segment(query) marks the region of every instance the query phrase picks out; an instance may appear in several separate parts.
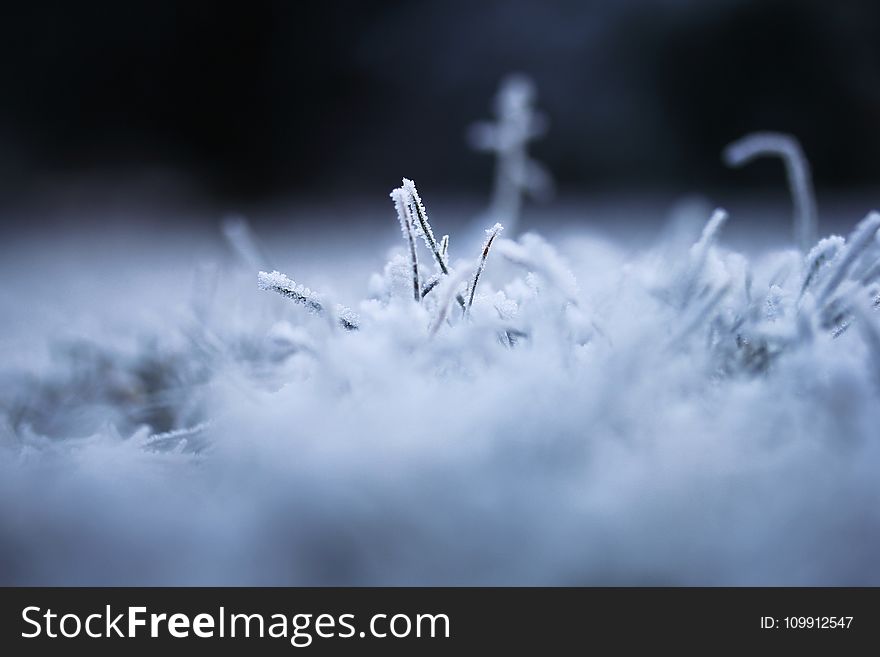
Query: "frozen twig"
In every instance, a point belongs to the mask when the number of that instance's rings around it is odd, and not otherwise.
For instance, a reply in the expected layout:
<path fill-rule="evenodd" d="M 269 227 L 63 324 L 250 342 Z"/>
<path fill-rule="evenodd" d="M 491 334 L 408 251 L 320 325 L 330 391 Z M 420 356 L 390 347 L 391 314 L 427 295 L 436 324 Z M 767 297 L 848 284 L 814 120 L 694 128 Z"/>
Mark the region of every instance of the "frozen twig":
<path fill-rule="evenodd" d="M 405 206 L 410 218 L 410 223 L 415 233 L 421 235 L 427 247 L 432 254 L 442 274 L 447 277 L 450 273 L 448 265 L 448 236 L 444 236 L 443 243 L 438 243 L 434 235 L 424 206 L 413 181 L 403 177 L 402 186 L 396 190 Z M 456 299 L 463 310 L 465 307 L 465 301 L 461 294 L 457 294 Z M 425 296 L 431 289 L 426 286 L 426 290 L 422 290 L 421 297 Z"/>
<path fill-rule="evenodd" d="M 836 262 L 831 265 L 833 267 L 826 284 L 818 296 L 818 302 L 827 303 L 834 292 L 844 280 L 859 257 L 870 245 L 880 226 L 880 213 L 872 212 L 856 226 L 847 240 Z"/>
<path fill-rule="evenodd" d="M 868 356 L 870 360 L 870 365 L 869 370 L 874 383 L 880 389 L 880 328 L 878 328 L 874 314 L 868 312 L 857 304 L 853 304 L 854 317 L 857 325 L 868 348 Z"/>
<path fill-rule="evenodd" d="M 436 334 L 447 318 L 448 310 L 453 298 L 462 299 L 461 295 L 458 291 L 466 277 L 462 271 L 458 271 L 444 278 L 442 291 L 435 316 L 429 327 L 428 333 L 431 338 Z"/>
<path fill-rule="evenodd" d="M 723 159 L 728 166 L 740 167 L 761 156 L 774 156 L 783 159 L 794 206 L 794 234 L 796 242 L 803 253 L 807 253 L 817 240 L 817 211 L 809 164 L 797 139 L 790 135 L 773 132 L 755 132 L 747 135 L 727 146 L 723 152 Z"/>
<path fill-rule="evenodd" d="M 699 240 L 692 248 L 692 252 L 702 267 L 709 249 L 717 242 L 722 227 L 727 220 L 729 215 L 723 208 L 717 208 L 713 212 L 702 232 Z"/>
<path fill-rule="evenodd" d="M 440 246 L 435 238 L 424 206 L 413 181 L 408 179 L 404 178 L 402 187 L 398 189 L 406 195 L 405 202 L 413 218 L 413 225 L 418 227 L 417 233 L 421 235 L 427 247 L 434 257 L 443 274 L 449 275 L 447 260 L 441 252 Z"/>
<path fill-rule="evenodd" d="M 799 296 L 801 296 L 813 285 L 820 270 L 829 265 L 844 247 L 845 241 L 841 236 L 833 236 L 821 240 L 812 249 L 806 257 L 805 262 L 805 272 Z"/>
<path fill-rule="evenodd" d="M 269 259 L 253 232 L 248 221 L 243 217 L 235 215 L 224 219 L 221 226 L 222 233 L 233 250 L 246 266 L 253 270 L 258 270 L 272 266 Z"/>
<path fill-rule="evenodd" d="M 866 285 L 870 284 L 880 277 L 880 260 L 878 260 L 865 271 L 861 278 L 861 282 Z"/>
<path fill-rule="evenodd" d="M 317 293 L 302 285 L 298 285 L 287 276 L 277 271 L 269 273 L 260 270 L 258 277 L 258 285 L 261 290 L 273 291 L 305 307 L 310 313 L 322 315 L 326 312 L 320 297 Z M 337 306 L 334 317 L 337 323 L 346 330 L 355 330 L 359 328 L 359 318 L 352 310 L 344 306 Z"/>
<path fill-rule="evenodd" d="M 425 284 L 421 291 L 421 297 L 423 298 L 429 294 L 439 283 L 442 279 L 442 274 L 435 274 L 428 279 Z"/>
<path fill-rule="evenodd" d="M 490 219 L 503 222 L 511 231 L 515 230 L 521 211 L 523 191 L 538 195 L 552 189 L 552 180 L 548 172 L 538 163 L 529 157 L 527 150 L 528 142 L 543 134 L 546 129 L 546 118 L 534 110 L 535 84 L 525 75 L 511 75 L 503 80 L 495 100 L 495 111 L 498 121 L 494 123 L 484 122 L 473 125 L 468 132 L 469 141 L 475 149 L 493 152 L 496 156 L 495 180 L 489 212 Z"/>
<path fill-rule="evenodd" d="M 419 302 L 422 296 L 419 278 L 418 260 L 413 225 L 413 216 L 407 201 L 407 195 L 403 188 L 397 188 L 390 193 L 394 203 L 403 235 L 407 241 L 409 248 L 413 279 L 414 297 L 415 302 Z"/>
<path fill-rule="evenodd" d="M 562 258 L 552 246 L 536 234 L 528 233 L 520 237 L 518 241 L 500 238 L 494 248 L 502 257 L 513 264 L 530 272 L 540 273 L 554 287 L 559 291 L 567 303 L 578 306 L 577 300 L 578 288 L 576 279 Z"/>
<path fill-rule="evenodd" d="M 486 230 L 486 238 L 483 244 L 480 259 L 474 273 L 470 288 L 467 302 L 465 312 L 469 312 L 474 300 L 476 288 L 480 277 L 484 269 L 488 254 L 495 239 L 502 231 L 503 227 L 499 222 L 490 228 Z"/>
<path fill-rule="evenodd" d="M 147 437 L 142 444 L 143 448 L 153 451 L 157 450 L 162 451 L 170 450 L 178 453 L 184 451 L 187 447 L 191 447 L 190 451 L 198 451 L 197 447 L 192 449 L 191 444 L 195 439 L 203 437 L 206 431 L 210 428 L 212 423 L 209 421 L 205 421 L 190 427 L 159 433 L 153 434 Z M 204 446 L 204 440 L 196 441 L 198 445 Z"/>
<path fill-rule="evenodd" d="M 683 308 L 689 303 L 697 291 L 699 282 L 704 272 L 711 248 L 715 245 L 721 230 L 728 218 L 728 213 L 723 208 L 717 208 L 711 216 L 703 230 L 700 239 L 690 248 L 689 261 L 685 274 L 681 290 L 681 303 Z"/>

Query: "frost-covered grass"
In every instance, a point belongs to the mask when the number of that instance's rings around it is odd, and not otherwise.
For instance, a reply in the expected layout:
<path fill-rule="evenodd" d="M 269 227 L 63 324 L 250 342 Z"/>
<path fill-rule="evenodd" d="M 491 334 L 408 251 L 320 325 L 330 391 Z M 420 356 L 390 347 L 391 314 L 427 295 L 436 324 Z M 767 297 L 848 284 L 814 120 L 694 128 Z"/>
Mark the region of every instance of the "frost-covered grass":
<path fill-rule="evenodd" d="M 542 128 L 532 111 L 533 89 L 514 78 L 498 102 L 499 123 L 475 128 L 476 145 L 498 152 L 498 173 L 480 244 L 436 221 L 410 179 L 392 192 L 387 222 L 401 226 L 398 244 L 338 227 L 328 240 L 296 244 L 256 232 L 240 217 L 221 224 L 228 255 L 197 259 L 171 235 L 151 242 L 128 239 L 100 254 L 86 244 L 77 263 L 60 263 L 58 243 L 5 255 L 2 347 L 6 365 L 0 384 L 0 582 L 7 584 L 880 584 L 880 215 L 872 212 L 845 235 L 814 239 L 817 219 L 806 163 L 792 139 L 767 133 L 735 143 L 726 153 L 734 166 L 766 153 L 784 157 L 795 194 L 795 238 L 799 248 L 771 249 L 760 243 L 742 254 L 725 245 L 729 213 L 680 211 L 654 242 L 600 238 L 580 216 L 552 239 L 514 229 L 523 194 L 544 179 L 524 147 Z M 390 246 L 387 263 L 370 270 Z"/>
<path fill-rule="evenodd" d="M 878 462 L 880 339 L 877 308 L 878 216 L 871 214 L 847 236 L 825 238 L 806 256 L 795 249 L 742 255 L 724 247 L 725 212 L 719 210 L 701 225 L 681 218 L 650 248 L 633 250 L 576 230 L 554 244 L 531 232 L 510 239 L 491 231 L 492 249 L 457 247 L 453 232 L 439 260 L 419 238 L 416 271 L 406 233 L 381 271 L 345 271 L 352 284 L 333 297 L 298 287 L 280 273 L 261 280 L 295 292 L 281 295 L 258 290 L 254 253 L 283 251 L 283 243 L 261 249 L 245 226 L 230 241 L 238 260 L 195 269 L 182 312 L 165 305 L 180 272 L 149 271 L 120 285 L 117 294 L 155 312 L 158 322 L 120 317 L 121 306 L 94 297 L 85 314 L 98 318 L 78 342 L 53 345 L 49 361 L 7 373 L 3 381 L 0 534 L 4 583 L 329 583 L 878 584 Z M 336 259 L 365 246 L 337 244 Z M 65 291 L 72 284 L 54 277 L 49 289 Z M 339 320 L 357 315 L 356 331 Z M 361 288 L 367 299 L 343 297 Z"/>

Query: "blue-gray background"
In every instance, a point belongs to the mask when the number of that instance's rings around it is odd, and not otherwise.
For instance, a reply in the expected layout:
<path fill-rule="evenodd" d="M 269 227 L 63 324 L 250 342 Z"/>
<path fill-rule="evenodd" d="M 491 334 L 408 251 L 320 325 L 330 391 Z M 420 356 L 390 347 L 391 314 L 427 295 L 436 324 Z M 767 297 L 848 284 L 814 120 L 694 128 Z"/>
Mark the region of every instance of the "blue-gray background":
<path fill-rule="evenodd" d="M 471 1 L 178 3 L 135 0 L 128 2 L 25 2 L 3 5 L 0 25 L 0 206 L 20 207 L 84 180 L 102 180 L 103 188 L 149 177 L 180 181 L 219 208 L 280 196 L 383 192 L 404 174 L 451 192 L 486 193 L 492 160 L 466 151 L 462 135 L 469 121 L 488 117 L 491 97 L 503 73 L 524 71 L 535 78 L 553 129 L 535 150 L 555 174 L 561 189 L 583 192 L 660 189 L 674 192 L 781 184 L 772 163 L 760 163 L 732 179 L 717 157 L 725 142 L 756 128 L 797 133 L 813 163 L 818 189 L 869 188 L 880 178 L 880 6 L 874 2 L 809 2 L 790 0 Z"/>

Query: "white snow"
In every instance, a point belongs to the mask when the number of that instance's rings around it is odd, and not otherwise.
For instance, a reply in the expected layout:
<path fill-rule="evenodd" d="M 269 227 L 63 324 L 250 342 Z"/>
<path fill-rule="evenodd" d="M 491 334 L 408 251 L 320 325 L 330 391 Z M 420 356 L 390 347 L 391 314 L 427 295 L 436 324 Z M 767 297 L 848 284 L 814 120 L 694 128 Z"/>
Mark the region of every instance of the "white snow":
<path fill-rule="evenodd" d="M 138 241 L 138 260 L 104 262 L 127 252 L 37 263 L 38 277 L 22 266 L 38 252 L 60 253 L 61 246 L 45 242 L 6 261 L 4 279 L 2 344 L 9 357 L 0 386 L 0 578 L 4 584 L 843 584 L 880 585 L 880 417 L 878 313 L 876 303 L 877 219 L 872 214 L 845 243 L 836 238 L 806 258 L 796 251 L 763 249 L 741 255 L 726 248 L 720 213 L 705 232 L 667 238 L 644 250 L 579 229 L 545 239 L 535 234 L 495 240 L 467 317 L 455 301 L 475 272 L 479 250 L 452 238 L 449 275 L 418 304 L 413 298 L 407 244 L 398 244 L 396 265 L 381 268 L 386 234 L 369 242 L 334 233 L 331 250 L 279 266 L 323 289 L 332 280 L 337 291 L 323 298 L 344 301 L 358 311 L 359 331 L 340 331 L 288 298 L 259 291 L 253 269 L 214 250 L 201 274 L 216 283 L 181 291 L 186 272 L 198 270 L 190 246 L 176 240 Z M 314 293 L 279 272 L 261 272 L 258 286 L 312 299 Z M 375 271 L 350 265 L 370 249 L 378 254 Z M 272 254 L 325 242 L 295 245 L 275 236 Z M 24 350 L 39 343 L 53 351 Z"/>

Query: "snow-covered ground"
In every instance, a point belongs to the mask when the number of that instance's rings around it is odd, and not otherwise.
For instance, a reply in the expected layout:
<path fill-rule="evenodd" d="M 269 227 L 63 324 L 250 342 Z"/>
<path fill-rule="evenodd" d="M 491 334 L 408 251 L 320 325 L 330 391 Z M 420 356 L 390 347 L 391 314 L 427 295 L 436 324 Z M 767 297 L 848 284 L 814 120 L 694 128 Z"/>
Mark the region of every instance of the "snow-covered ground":
<path fill-rule="evenodd" d="M 877 217 L 870 218 L 852 238 L 827 242 L 809 257 L 788 246 L 787 221 L 743 223 L 696 202 L 624 222 L 631 208 L 565 206 L 546 213 L 531 208 L 519 233 L 501 233 L 490 250 L 470 309 L 463 313 L 480 252 L 480 235 L 438 210 L 423 190 L 436 239 L 449 232 L 448 275 L 419 304 L 414 301 L 410 254 L 388 201 L 386 221 L 296 222 L 287 228 L 255 222 L 256 244 L 240 229 L 227 244 L 220 229 L 125 225 L 11 237 L 2 244 L 0 300 L 0 582 L 7 584 L 488 584 L 879 585 L 880 578 L 880 333 Z M 320 292 L 320 312 L 257 286 L 258 270 L 278 271 Z M 416 234 L 421 287 L 440 270 L 436 258 Z M 337 302 L 357 313 L 357 330 L 346 330 L 335 321 Z M 819 224 L 849 233 L 865 213 Z"/>

